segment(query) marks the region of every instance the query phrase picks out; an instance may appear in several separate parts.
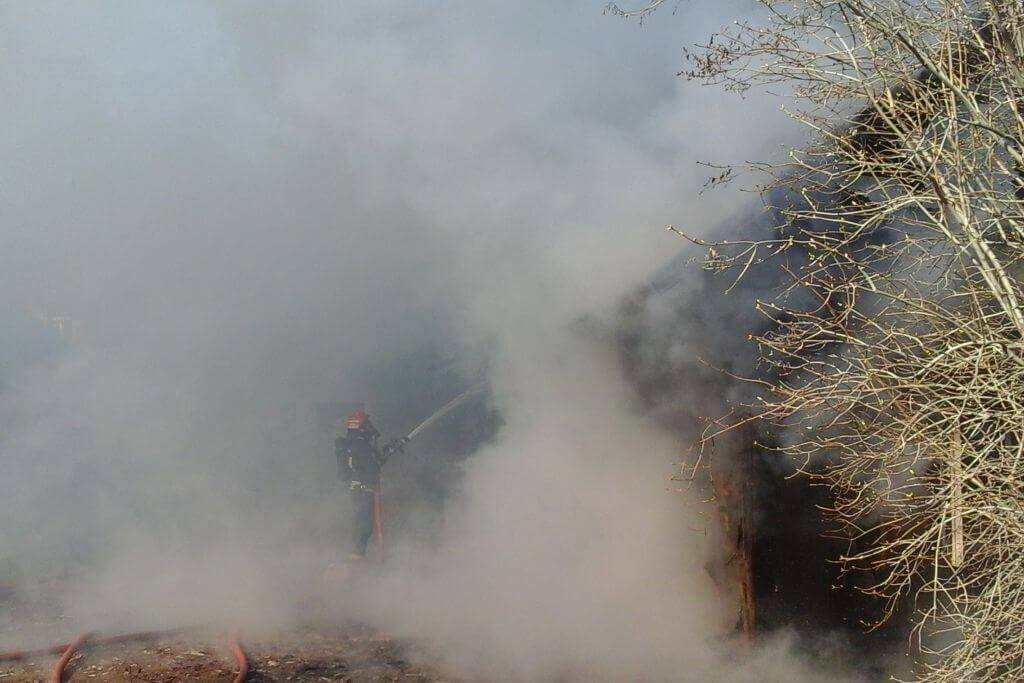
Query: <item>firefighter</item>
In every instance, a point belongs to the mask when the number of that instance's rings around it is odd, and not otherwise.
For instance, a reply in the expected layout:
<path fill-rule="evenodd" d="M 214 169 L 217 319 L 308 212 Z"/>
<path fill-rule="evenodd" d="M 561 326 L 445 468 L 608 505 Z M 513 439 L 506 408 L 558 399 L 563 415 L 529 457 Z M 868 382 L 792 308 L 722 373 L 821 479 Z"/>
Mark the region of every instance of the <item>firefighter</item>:
<path fill-rule="evenodd" d="M 380 435 L 365 411 L 361 409 L 349 414 L 346 420 L 346 434 L 335 441 L 335 452 L 338 463 L 338 476 L 347 483 L 350 490 L 353 532 L 352 543 L 350 547 L 350 559 L 360 559 L 365 556 L 367 545 L 374 530 L 374 496 L 378 483 L 383 456 L 377 442 Z"/>
<path fill-rule="evenodd" d="M 360 409 L 349 414 L 346 420 L 346 434 L 335 441 L 335 452 L 338 464 L 338 476 L 348 484 L 352 504 L 353 534 L 349 558 L 355 560 L 364 559 L 369 539 L 373 535 L 376 523 L 375 514 L 379 514 L 375 501 L 375 495 L 378 491 L 381 467 L 390 455 L 400 450 L 406 440 L 402 439 L 382 447 L 378 446 L 379 433 L 364 410 Z"/>

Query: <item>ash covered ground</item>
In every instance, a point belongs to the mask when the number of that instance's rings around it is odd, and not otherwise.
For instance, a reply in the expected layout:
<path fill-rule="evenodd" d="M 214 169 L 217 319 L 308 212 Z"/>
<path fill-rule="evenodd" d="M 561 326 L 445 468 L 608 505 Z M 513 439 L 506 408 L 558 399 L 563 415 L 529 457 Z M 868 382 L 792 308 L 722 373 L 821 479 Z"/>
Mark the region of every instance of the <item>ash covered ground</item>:
<path fill-rule="evenodd" d="M 370 628 L 356 624 L 311 623 L 295 629 L 244 642 L 250 665 L 248 681 L 346 681 L 352 682 L 391 681 L 455 682 L 461 680 L 423 664 L 431 658 L 428 644 L 393 639 Z M 179 681 L 232 681 L 238 670 L 229 649 L 226 632 L 207 629 L 199 629 L 155 640 L 86 647 L 72 659 L 66 670 L 65 680 L 138 681 L 166 682 Z M 46 654 L 15 662 L 0 663 L 0 681 L 47 681 L 56 655 Z"/>
<path fill-rule="evenodd" d="M 395 681 L 454 682 L 463 680 L 440 666 L 443 661 L 431 642 L 395 637 L 361 622 L 338 615 L 338 597 L 345 587 L 333 584 L 325 585 L 315 601 L 306 596 L 304 604 L 296 606 L 307 618 L 282 627 L 253 621 L 239 629 L 237 623 L 210 623 L 132 633 L 127 629 L 106 629 L 91 634 L 66 666 L 63 680 L 132 681 L 170 682 L 175 681 L 235 681 L 239 668 L 230 646 L 233 632 L 245 652 L 249 668 L 246 681 Z M 65 612 L 60 585 L 52 585 L 49 592 L 30 601 L 10 589 L 0 596 L 0 639 L 5 644 L 0 655 L 0 682 L 51 681 L 53 668 L 60 655 L 55 646 L 70 642 L 87 627 Z M 24 656 L 5 660 L 6 655 L 21 652 Z"/>

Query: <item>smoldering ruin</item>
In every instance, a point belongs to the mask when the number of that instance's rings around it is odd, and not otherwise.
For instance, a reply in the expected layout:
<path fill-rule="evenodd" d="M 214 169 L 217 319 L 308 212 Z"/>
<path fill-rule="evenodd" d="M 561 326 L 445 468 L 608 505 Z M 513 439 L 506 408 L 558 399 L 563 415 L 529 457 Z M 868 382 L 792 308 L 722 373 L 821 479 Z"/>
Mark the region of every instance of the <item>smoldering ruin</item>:
<path fill-rule="evenodd" d="M 752 336 L 766 325 L 753 302 L 777 284 L 777 265 L 767 261 L 734 288 L 693 261 L 700 252 L 661 228 L 681 221 L 695 235 L 746 235 L 772 223 L 755 197 L 700 192 L 707 171 L 694 162 L 769 154 L 795 133 L 786 121 L 755 126 L 776 104 L 755 95 L 743 100 L 678 79 L 680 47 L 753 10 L 746 2 L 684 3 L 641 24 L 608 14 L 601 2 L 482 4 L 209 2 L 4 5 L 4 207 L 0 264 L 0 520 L 0 652 L 0 677 L 37 680 L 67 653 L 56 680 L 402 680 L 874 680 L 897 671 L 909 626 L 900 618 L 870 630 L 877 608 L 832 561 L 845 551 L 819 509 L 829 496 L 764 447 L 782 436 L 760 426 L 734 431 L 715 442 L 715 464 L 689 483 L 685 475 L 706 422 L 750 398 L 739 377 L 759 372 Z M 345 564 L 353 520 L 335 446 L 350 413 L 366 411 L 385 441 L 405 435 L 453 397 L 486 386 L 387 459 L 377 491 L 384 505 L 366 557 Z"/>

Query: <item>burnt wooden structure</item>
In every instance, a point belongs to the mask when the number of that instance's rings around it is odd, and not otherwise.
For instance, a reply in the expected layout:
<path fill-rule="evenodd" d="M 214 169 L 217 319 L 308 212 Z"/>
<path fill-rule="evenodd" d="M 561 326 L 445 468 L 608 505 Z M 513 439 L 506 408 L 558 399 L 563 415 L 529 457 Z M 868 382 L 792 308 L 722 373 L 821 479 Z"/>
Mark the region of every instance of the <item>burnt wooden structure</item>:
<path fill-rule="evenodd" d="M 755 522 L 754 512 L 756 440 L 748 422 L 737 429 L 741 446 L 735 457 L 714 459 L 712 467 L 712 484 L 725 540 L 723 568 L 719 583 L 735 602 L 737 611 L 736 632 L 744 648 L 748 650 L 754 641 L 757 630 L 757 603 L 754 554 Z"/>

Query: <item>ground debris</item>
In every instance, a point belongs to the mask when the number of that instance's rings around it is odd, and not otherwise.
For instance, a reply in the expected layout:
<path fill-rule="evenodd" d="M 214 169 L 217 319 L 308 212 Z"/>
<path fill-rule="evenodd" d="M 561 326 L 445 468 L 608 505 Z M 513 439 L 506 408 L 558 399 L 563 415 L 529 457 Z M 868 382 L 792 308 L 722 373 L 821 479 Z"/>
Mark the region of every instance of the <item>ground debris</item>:
<path fill-rule="evenodd" d="M 373 630 L 357 626 L 326 626 L 321 624 L 288 631 L 243 641 L 251 667 L 249 681 L 256 683 L 275 681 L 339 681 L 351 683 L 369 683 L 379 681 L 413 681 L 426 683 L 457 682 L 417 662 L 428 659 L 414 644 L 391 639 Z M 230 681 L 235 671 L 230 652 L 217 641 L 222 633 L 185 633 L 162 643 L 128 643 L 84 649 L 68 666 L 69 680 L 92 680 L 122 683 L 172 683 L 185 680 L 206 683 Z M 53 657 L 39 657 L 36 661 L 0 662 L 0 682 L 5 683 L 46 681 Z"/>

